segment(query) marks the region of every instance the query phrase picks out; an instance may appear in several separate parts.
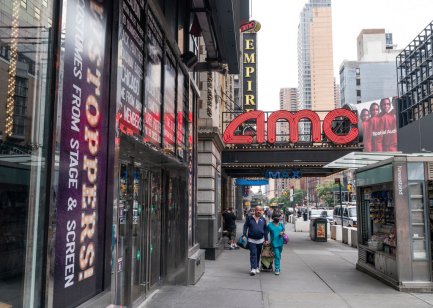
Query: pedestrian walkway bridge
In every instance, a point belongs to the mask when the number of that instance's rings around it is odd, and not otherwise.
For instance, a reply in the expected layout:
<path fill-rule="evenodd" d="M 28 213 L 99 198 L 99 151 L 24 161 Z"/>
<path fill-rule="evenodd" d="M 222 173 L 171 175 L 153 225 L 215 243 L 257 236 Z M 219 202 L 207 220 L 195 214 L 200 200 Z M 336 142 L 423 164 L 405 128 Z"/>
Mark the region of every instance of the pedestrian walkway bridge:
<path fill-rule="evenodd" d="M 165 286 L 144 303 L 141 307 L 154 308 L 170 307 L 181 308 L 228 308 L 233 307 L 244 308 L 268 308 L 307 307 L 322 308 L 357 307 L 361 308 L 370 307 L 433 307 L 433 294 L 420 294 L 399 292 L 375 279 L 355 269 L 357 257 L 357 250 L 334 240 L 326 242 L 314 242 L 309 239 L 307 233 L 295 233 L 291 224 L 287 224 L 290 238 L 289 244 L 284 246 L 280 276 L 263 272 L 255 276 L 249 276 L 249 253 L 245 250 L 225 250 L 216 261 L 206 261 L 206 272 L 195 286 Z M 238 224 L 238 234 L 242 225 Z"/>

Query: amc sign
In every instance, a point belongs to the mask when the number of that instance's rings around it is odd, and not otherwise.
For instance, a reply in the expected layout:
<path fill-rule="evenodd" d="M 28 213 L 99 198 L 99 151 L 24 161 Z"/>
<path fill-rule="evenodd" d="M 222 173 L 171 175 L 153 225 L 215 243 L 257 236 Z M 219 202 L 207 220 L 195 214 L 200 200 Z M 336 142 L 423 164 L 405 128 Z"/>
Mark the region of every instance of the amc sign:
<path fill-rule="evenodd" d="M 339 108 L 329 112 L 323 120 L 323 125 L 322 129 L 319 115 L 315 112 L 311 110 L 302 110 L 295 112 L 291 112 L 284 110 L 275 111 L 268 117 L 267 124 L 267 142 L 273 145 L 276 141 L 276 124 L 278 120 L 285 120 L 289 123 L 290 143 L 297 143 L 299 139 L 298 125 L 302 119 L 306 119 L 310 121 L 311 125 L 312 142 L 322 142 L 322 131 L 328 140 L 335 144 L 348 144 L 357 139 L 359 133 L 357 128 L 358 118 L 354 112 L 346 109 Z M 248 122 L 252 120 L 256 120 L 256 143 L 260 144 L 265 143 L 265 112 L 256 110 L 241 114 L 234 119 L 227 127 L 224 133 L 223 139 L 226 144 L 252 144 L 254 139 L 249 135 L 235 135 L 235 132 L 241 124 Z M 342 118 L 347 119 L 351 125 L 350 129 L 347 133 L 343 135 L 335 133 L 332 128 L 333 121 L 341 120 Z"/>

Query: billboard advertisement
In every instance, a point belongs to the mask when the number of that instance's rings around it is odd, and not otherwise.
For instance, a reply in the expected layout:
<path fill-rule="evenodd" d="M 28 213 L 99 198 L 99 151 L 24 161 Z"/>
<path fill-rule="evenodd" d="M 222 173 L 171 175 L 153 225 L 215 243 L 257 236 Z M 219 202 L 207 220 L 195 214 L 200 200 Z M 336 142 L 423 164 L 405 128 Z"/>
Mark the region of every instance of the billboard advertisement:
<path fill-rule="evenodd" d="M 107 147 L 104 139 L 108 135 L 109 87 L 109 42 L 107 38 L 108 17 L 111 1 L 82 1 L 67 1 L 63 13 L 65 17 L 62 26 L 64 37 L 63 67 L 59 103 L 61 107 L 61 123 L 59 135 L 59 149 L 58 190 L 56 194 L 56 222 L 53 307 L 75 307 L 103 290 L 104 259 L 107 173 Z"/>
<path fill-rule="evenodd" d="M 364 145 L 364 152 L 397 152 L 397 132 L 396 115 L 397 97 L 387 97 L 378 100 L 366 102 L 355 105 L 358 112 L 359 120 L 359 135 Z"/>

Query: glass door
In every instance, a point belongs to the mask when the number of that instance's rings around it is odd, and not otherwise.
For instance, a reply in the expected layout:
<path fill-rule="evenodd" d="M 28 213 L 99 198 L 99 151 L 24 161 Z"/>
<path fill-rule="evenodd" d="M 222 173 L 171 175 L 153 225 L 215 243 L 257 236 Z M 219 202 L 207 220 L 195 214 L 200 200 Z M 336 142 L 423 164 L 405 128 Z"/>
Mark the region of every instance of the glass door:
<path fill-rule="evenodd" d="M 161 277 L 161 230 L 162 224 L 161 189 L 162 182 L 161 173 L 156 171 L 156 172 L 149 172 L 150 188 L 149 213 L 149 244 L 148 248 L 149 258 L 149 266 L 148 275 L 149 287 L 151 288 L 159 282 Z"/>
<path fill-rule="evenodd" d="M 148 172 L 137 167 L 134 172 L 134 197 L 132 213 L 132 256 L 131 267 L 132 300 L 134 301 L 145 294 L 148 289 L 148 281 L 147 276 L 148 264 L 148 225 L 149 227 L 148 216 L 149 213 L 147 203 L 148 205 L 147 199 L 149 195 L 149 189 Z"/>

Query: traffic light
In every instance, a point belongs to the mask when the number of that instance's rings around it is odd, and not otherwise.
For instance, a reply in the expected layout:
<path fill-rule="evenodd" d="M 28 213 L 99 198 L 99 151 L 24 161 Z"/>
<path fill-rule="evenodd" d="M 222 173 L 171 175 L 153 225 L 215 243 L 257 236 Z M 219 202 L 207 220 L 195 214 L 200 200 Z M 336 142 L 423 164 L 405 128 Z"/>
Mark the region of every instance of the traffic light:
<path fill-rule="evenodd" d="M 352 184 L 348 184 L 347 186 L 347 190 L 350 191 L 352 190 Z"/>

